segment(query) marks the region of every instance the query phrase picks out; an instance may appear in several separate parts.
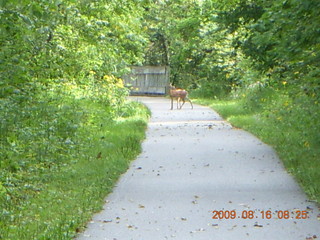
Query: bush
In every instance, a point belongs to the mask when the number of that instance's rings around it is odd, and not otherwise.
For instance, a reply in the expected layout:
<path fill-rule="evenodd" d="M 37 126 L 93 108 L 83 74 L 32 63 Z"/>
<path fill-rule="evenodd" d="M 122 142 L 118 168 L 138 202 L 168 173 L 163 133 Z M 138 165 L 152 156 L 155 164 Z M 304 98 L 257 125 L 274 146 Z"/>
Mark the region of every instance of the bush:
<path fill-rule="evenodd" d="M 0 127 L 1 132 L 0 141 L 0 238 L 8 239 L 70 239 L 92 214 L 100 208 L 102 200 L 109 191 L 120 174 L 125 171 L 130 160 L 140 152 L 140 143 L 143 138 L 147 116 L 146 109 L 135 103 L 130 104 L 125 102 L 125 95 L 118 97 L 117 107 L 110 108 L 110 103 L 103 100 L 90 97 L 90 92 L 86 92 L 86 97 L 81 89 L 65 90 L 51 88 L 20 101 L 18 96 L 0 99 L 1 103 Z M 132 109 L 130 114 L 118 120 L 119 114 L 123 115 L 123 109 Z"/>

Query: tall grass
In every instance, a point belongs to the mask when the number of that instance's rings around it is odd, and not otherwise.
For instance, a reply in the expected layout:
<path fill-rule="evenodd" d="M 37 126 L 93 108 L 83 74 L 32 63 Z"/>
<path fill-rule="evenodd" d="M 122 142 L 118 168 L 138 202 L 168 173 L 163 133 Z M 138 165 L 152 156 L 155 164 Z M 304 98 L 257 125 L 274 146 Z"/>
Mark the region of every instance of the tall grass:
<path fill-rule="evenodd" d="M 13 240 L 72 239 L 90 218 L 93 213 L 101 209 L 104 197 L 109 193 L 120 174 L 126 171 L 129 163 L 140 151 L 141 142 L 144 137 L 148 112 L 144 107 L 136 103 L 126 103 L 118 114 L 119 118 L 110 117 L 110 112 L 104 103 L 86 98 L 62 95 L 50 97 L 46 96 L 46 102 L 39 97 L 35 99 L 28 99 L 28 104 L 18 103 L 9 99 L 2 99 L 1 110 L 3 114 L 1 118 L 0 201 L 0 239 Z"/>
<path fill-rule="evenodd" d="M 320 111 L 319 104 L 311 98 L 307 96 L 289 96 L 283 92 L 270 89 L 253 89 L 240 95 L 241 97 L 225 100 L 198 99 L 197 102 L 203 104 L 208 105 L 218 112 L 234 126 L 250 131 L 266 143 L 271 145 L 276 151 L 287 169 L 297 180 L 311 199 L 320 203 Z"/>

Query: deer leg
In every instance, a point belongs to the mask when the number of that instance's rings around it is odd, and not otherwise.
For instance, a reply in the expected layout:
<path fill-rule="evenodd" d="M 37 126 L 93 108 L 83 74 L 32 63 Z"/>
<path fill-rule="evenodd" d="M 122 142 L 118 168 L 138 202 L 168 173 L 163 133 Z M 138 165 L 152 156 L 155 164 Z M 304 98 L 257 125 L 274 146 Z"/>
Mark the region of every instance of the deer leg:
<path fill-rule="evenodd" d="M 171 110 L 173 110 L 173 98 L 171 96 Z"/>
<path fill-rule="evenodd" d="M 185 98 L 190 102 L 191 106 L 192 110 L 193 109 L 193 105 L 190 99 L 189 98 Z"/>
<path fill-rule="evenodd" d="M 185 103 L 185 98 L 181 98 L 183 103 L 180 105 L 180 109 L 182 109 L 182 107 Z"/>

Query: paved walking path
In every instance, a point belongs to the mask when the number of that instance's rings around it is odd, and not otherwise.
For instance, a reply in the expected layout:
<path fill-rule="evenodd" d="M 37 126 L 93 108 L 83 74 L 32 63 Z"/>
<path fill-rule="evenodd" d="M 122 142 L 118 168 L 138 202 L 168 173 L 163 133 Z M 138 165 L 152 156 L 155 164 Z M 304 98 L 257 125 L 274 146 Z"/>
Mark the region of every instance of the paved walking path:
<path fill-rule="evenodd" d="M 147 133 L 147 137 L 143 144 L 143 152 L 131 165 L 130 169 L 121 178 L 114 190 L 108 197 L 103 211 L 93 217 L 85 232 L 78 236 L 78 240 L 160 240 L 169 239 L 186 240 L 190 239 L 201 240 L 240 240 L 244 239 L 261 240 L 303 240 L 320 239 L 320 231 L 319 210 L 316 205 L 309 201 L 290 175 L 286 173 L 279 159 L 272 149 L 247 132 L 232 127 L 209 108 L 195 105 L 193 111 L 187 102 L 182 110 L 170 110 L 170 100 L 163 98 L 135 97 L 134 99 L 144 103 L 152 110 L 152 116 Z M 213 211 L 220 211 L 220 219 L 218 213 Z"/>

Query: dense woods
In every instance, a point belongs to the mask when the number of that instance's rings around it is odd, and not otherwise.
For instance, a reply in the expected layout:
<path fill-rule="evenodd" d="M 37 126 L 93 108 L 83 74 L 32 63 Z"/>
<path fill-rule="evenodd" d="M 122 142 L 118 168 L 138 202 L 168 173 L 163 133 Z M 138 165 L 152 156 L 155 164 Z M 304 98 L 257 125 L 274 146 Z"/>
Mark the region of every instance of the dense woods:
<path fill-rule="evenodd" d="M 305 149 L 297 156 L 291 156 L 292 166 L 296 166 L 298 175 L 305 170 L 299 168 L 298 158 L 305 158 L 311 151 L 311 160 L 305 168 L 319 165 L 319 150 L 320 142 L 319 132 L 320 70 L 320 2 L 313 0 L 278 0 L 274 1 L 260 0 L 250 1 L 238 0 L 90 0 L 1 0 L 0 8 L 0 183 L 0 239 L 13 230 L 18 223 L 16 215 L 34 196 L 40 195 L 46 184 L 42 178 L 49 172 L 58 172 L 78 158 L 82 148 L 92 141 L 90 134 L 93 122 L 99 122 L 99 114 L 103 111 L 104 121 L 110 124 L 120 117 L 130 116 L 135 112 L 125 101 L 128 91 L 123 85 L 121 78 L 129 69 L 129 65 L 169 65 L 171 69 L 171 82 L 177 86 L 187 88 L 194 97 L 219 98 L 240 98 L 247 111 L 264 110 L 264 117 L 274 119 L 275 126 L 282 126 L 280 122 L 287 121 L 295 132 L 283 138 L 297 138 L 297 148 Z M 313 196 L 320 194 L 320 185 L 312 187 L 309 193 Z M 98 111 L 89 111 L 98 105 Z M 314 172 L 313 177 L 318 177 L 319 173 Z"/>
<path fill-rule="evenodd" d="M 285 88 L 293 95 L 305 95 L 319 101 L 319 41 L 320 33 L 317 26 L 320 21 L 317 10 L 320 4 L 315 1 L 296 1 L 292 0 L 284 1 L 247 1 L 235 0 L 232 1 L 162 1 L 149 10 L 148 18 L 150 39 L 152 43 L 147 56 L 147 61 L 152 64 L 169 64 L 173 70 L 172 81 L 190 88 L 197 88 L 208 97 L 225 95 L 236 89 L 256 84 L 276 88 Z"/>

